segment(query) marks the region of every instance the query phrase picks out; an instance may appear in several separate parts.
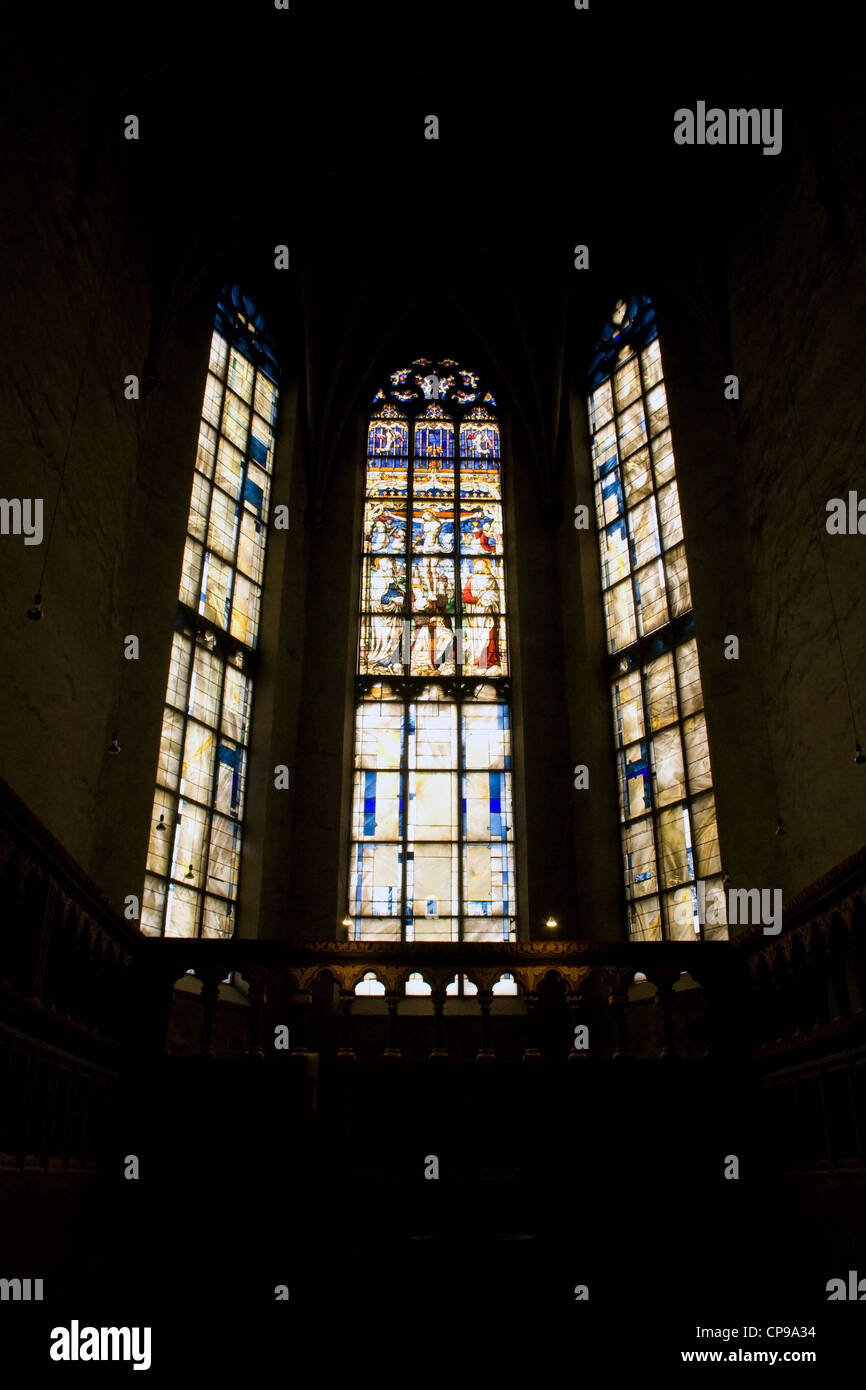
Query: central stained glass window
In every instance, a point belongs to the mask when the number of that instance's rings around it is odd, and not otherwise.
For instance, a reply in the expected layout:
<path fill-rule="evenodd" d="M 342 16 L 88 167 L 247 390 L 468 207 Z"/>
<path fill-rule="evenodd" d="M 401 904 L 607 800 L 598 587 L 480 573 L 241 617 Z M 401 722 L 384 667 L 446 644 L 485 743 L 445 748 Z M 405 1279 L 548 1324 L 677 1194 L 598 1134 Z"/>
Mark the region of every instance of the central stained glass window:
<path fill-rule="evenodd" d="M 393 374 L 386 388 L 376 393 L 369 423 L 364 495 L 349 900 L 350 936 L 357 940 L 455 941 L 516 940 L 510 691 L 499 425 L 494 397 L 481 389 L 478 376 L 450 360 L 419 359 Z"/>

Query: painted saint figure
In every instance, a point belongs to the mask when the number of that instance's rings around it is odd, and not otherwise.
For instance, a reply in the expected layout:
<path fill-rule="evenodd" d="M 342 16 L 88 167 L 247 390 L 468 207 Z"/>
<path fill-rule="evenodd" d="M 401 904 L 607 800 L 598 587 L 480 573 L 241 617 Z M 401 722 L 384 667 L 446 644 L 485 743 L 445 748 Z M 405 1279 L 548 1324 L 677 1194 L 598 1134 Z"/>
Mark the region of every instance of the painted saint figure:
<path fill-rule="evenodd" d="M 494 519 L 482 509 L 464 514 L 462 532 L 464 553 L 493 555 L 497 553 L 497 535 Z"/>
<path fill-rule="evenodd" d="M 432 511 L 425 511 L 422 517 L 423 538 L 422 549 L 427 550 L 436 550 L 439 546 L 439 536 L 441 528 L 441 524 Z"/>
<path fill-rule="evenodd" d="M 375 517 L 370 536 L 370 546 L 373 551 L 381 552 L 402 553 L 404 546 L 404 539 L 405 529 L 403 516 L 387 510 L 382 510 Z"/>
<path fill-rule="evenodd" d="M 371 617 L 371 639 L 367 662 L 372 667 L 391 669 L 400 666 L 400 650 L 402 631 L 402 617 L 405 601 L 405 590 L 400 581 L 401 577 L 395 570 L 394 561 L 386 557 L 372 560 L 370 574 L 370 604 L 374 611 Z"/>
<path fill-rule="evenodd" d="M 412 579 L 414 612 L 411 659 L 413 672 L 420 674 L 453 674 L 454 646 L 452 616 L 454 612 L 454 588 L 452 572 L 453 562 L 431 558 L 414 562 Z"/>
<path fill-rule="evenodd" d="M 464 669 L 470 668 L 493 675 L 501 674 L 501 659 L 499 647 L 497 614 L 501 611 L 499 584 L 492 571 L 490 559 L 482 558 L 474 561 L 471 572 L 466 576 L 462 591 L 462 595 L 466 616 L 466 644 L 464 652 Z"/>

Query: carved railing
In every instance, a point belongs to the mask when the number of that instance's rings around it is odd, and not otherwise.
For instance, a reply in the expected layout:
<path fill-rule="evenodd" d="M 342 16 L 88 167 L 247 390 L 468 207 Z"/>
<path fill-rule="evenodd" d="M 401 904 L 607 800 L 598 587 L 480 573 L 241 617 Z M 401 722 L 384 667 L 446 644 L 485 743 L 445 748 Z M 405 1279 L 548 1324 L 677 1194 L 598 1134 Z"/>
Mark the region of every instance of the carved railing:
<path fill-rule="evenodd" d="M 866 852 L 864 848 L 793 898 L 785 907 L 782 933 L 770 938 L 757 929 L 736 944 L 745 967 L 743 1027 L 751 1057 L 763 1076 L 764 1096 L 761 1117 L 766 1153 L 774 1155 L 774 1166 L 791 1174 L 833 1172 L 837 1183 L 848 1169 L 861 1172 L 866 1164 L 866 869 Z"/>
<path fill-rule="evenodd" d="M 735 948 L 746 968 L 744 1002 L 747 1012 L 744 1021 L 751 1053 L 768 1067 L 829 1049 L 866 1043 L 866 847 L 791 899 L 784 909 L 782 933 L 770 938 L 758 927 L 737 941 Z"/>
<path fill-rule="evenodd" d="M 570 942 L 433 944 L 186 940 L 147 941 L 141 960 L 149 975 L 148 997 L 162 1001 L 153 1018 L 152 1043 L 164 1046 L 175 984 L 192 973 L 200 982 L 198 1052 L 228 1054 L 242 1049 L 215 1045 L 214 1020 L 218 998 L 237 993 L 226 984 L 231 976 L 244 982 L 249 1017 L 245 1054 L 252 1057 L 305 1056 L 310 1050 L 342 1060 L 426 1055 L 429 1059 L 566 1058 L 572 1061 L 728 1053 L 738 1045 L 730 1020 L 736 961 L 726 943 L 615 943 Z M 411 1045 L 404 1054 L 398 1034 L 418 1026 L 426 1014 L 430 1044 L 424 1055 Z M 371 978 L 384 990 L 377 1002 L 356 993 L 357 987 Z M 461 976 L 473 988 L 457 1001 L 447 991 Z M 501 998 L 493 990 L 507 975 L 518 994 Z M 423 1000 L 406 991 L 411 976 L 429 991 Z M 289 1046 L 282 1051 L 274 1040 L 281 1025 L 289 1031 Z M 311 1016 L 319 1012 L 315 1044 L 310 1037 Z M 652 1003 L 652 1022 L 643 1016 Z M 359 1046 L 358 1027 L 366 1034 Z M 632 1023 L 640 1011 L 639 1029 Z"/>
<path fill-rule="evenodd" d="M 38 1163 L 43 1166 L 92 1167 L 101 1143 L 104 1115 L 111 1101 L 134 1022 L 133 962 L 142 938 L 101 895 L 79 867 L 5 783 L 0 784 L 0 1118 L 0 1165 Z"/>
<path fill-rule="evenodd" d="M 732 943 L 561 942 L 428 944 L 148 939 L 122 918 L 6 785 L 0 783 L 0 1082 L 6 1094 L 0 1110 L 0 1162 L 43 1161 L 86 1165 L 99 1146 L 99 1115 L 125 1064 L 185 1053 L 279 1061 L 315 1052 L 321 1060 L 570 1060 L 579 1063 L 637 1058 L 752 1057 L 767 1073 L 866 1046 L 866 848 L 786 905 L 782 933 L 770 938 L 760 928 Z M 374 999 L 356 991 L 370 975 L 384 991 Z M 517 993 L 505 997 L 494 987 L 508 974 Z M 405 987 L 417 975 L 428 992 L 423 998 Z M 455 999 L 448 986 L 460 978 L 469 984 Z M 279 1027 L 288 1029 L 288 1048 L 275 1045 Z"/>

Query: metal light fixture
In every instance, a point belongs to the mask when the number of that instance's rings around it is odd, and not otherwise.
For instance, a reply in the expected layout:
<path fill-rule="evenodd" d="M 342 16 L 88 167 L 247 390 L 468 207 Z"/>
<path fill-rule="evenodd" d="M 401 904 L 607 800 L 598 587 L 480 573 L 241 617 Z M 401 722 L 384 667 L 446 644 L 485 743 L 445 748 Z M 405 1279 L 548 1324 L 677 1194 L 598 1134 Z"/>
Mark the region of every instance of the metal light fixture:
<path fill-rule="evenodd" d="M 40 621 L 44 616 L 42 608 L 42 597 L 41 592 L 37 592 L 34 596 L 33 603 L 27 611 L 27 618 L 33 621 Z"/>
<path fill-rule="evenodd" d="M 164 814 L 160 813 L 158 822 L 155 827 L 155 833 L 165 833 L 166 830 Z"/>
<path fill-rule="evenodd" d="M 777 819 L 777 824 L 775 834 L 778 836 L 784 835 L 787 832 L 785 832 L 781 818 Z"/>
<path fill-rule="evenodd" d="M 546 928 L 551 929 L 556 929 L 559 925 L 557 920 L 552 914 L 548 916 L 545 924 Z"/>
<path fill-rule="evenodd" d="M 855 748 L 855 754 L 854 761 L 855 765 L 861 765 L 866 763 L 866 755 L 864 755 L 860 743 L 857 741 Z"/>
<path fill-rule="evenodd" d="M 194 879 L 194 874 L 193 872 L 192 863 L 190 862 L 187 872 L 184 877 L 187 881 Z"/>
<path fill-rule="evenodd" d="M 117 735 L 117 731 L 114 731 L 111 742 L 107 751 L 109 754 L 116 755 L 121 751 Z"/>

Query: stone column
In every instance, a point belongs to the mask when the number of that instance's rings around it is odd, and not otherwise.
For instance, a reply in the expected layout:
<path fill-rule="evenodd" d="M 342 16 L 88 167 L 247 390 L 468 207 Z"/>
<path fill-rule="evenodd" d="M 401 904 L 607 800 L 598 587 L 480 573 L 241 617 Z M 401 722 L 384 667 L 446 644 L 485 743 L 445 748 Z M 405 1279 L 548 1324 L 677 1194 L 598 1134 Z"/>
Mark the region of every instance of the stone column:
<path fill-rule="evenodd" d="M 383 1056 L 389 1059 L 402 1060 L 402 1054 L 397 1041 L 397 1029 L 398 1011 L 400 996 L 395 992 L 389 992 L 386 996 L 386 1002 L 388 1010 L 387 1041 Z"/>
<path fill-rule="evenodd" d="M 495 1060 L 496 1054 L 490 1043 L 490 1015 L 493 996 L 491 990 L 479 990 L 477 997 L 480 1011 L 481 1031 L 481 1044 L 475 1060 L 480 1061 Z"/>
<path fill-rule="evenodd" d="M 348 1060 L 355 1060 L 356 1058 L 352 1045 L 351 1034 L 351 1015 L 355 997 L 353 989 L 340 989 L 340 1004 L 342 1012 L 342 1043 L 336 1054 L 337 1058 Z"/>

